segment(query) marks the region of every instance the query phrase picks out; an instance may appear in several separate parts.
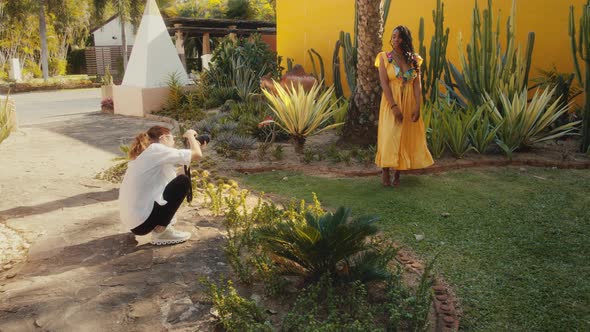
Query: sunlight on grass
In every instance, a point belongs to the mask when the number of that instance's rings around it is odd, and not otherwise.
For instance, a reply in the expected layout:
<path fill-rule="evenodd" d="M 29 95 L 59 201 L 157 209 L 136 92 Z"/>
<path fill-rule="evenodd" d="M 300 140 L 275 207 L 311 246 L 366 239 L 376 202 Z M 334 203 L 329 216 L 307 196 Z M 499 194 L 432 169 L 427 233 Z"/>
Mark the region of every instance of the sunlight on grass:
<path fill-rule="evenodd" d="M 438 270 L 452 285 L 460 299 L 464 313 L 461 323 L 462 329 L 493 331 L 569 331 L 590 329 L 590 229 L 590 217 L 587 210 L 590 205 L 590 172 L 573 170 L 515 169 L 501 169 L 461 172 L 437 175 L 404 176 L 400 188 L 383 188 L 378 177 L 334 179 L 312 177 L 299 173 L 277 172 L 240 176 L 242 183 L 254 190 L 310 200 L 312 191 L 316 193 L 324 206 L 332 208 L 342 205 L 352 208 L 355 215 L 372 214 L 380 216 L 382 230 L 394 239 L 410 247 L 427 260 L 440 252 L 436 265 Z M 425 239 L 420 242 L 415 241 L 414 234 L 424 234 Z M 451 214 L 444 218 L 443 213 Z"/>

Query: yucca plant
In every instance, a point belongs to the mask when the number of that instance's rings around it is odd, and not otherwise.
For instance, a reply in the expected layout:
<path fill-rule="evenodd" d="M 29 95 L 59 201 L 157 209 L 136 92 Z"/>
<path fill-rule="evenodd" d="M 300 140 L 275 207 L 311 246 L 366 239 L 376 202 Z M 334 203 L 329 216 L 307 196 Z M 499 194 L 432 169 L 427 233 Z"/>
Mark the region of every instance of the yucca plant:
<path fill-rule="evenodd" d="M 485 109 L 482 105 L 479 109 L 474 116 L 475 120 L 473 127 L 469 131 L 469 137 L 473 146 L 474 150 L 481 154 L 485 153 L 490 144 L 494 142 L 496 134 L 500 127 L 500 125 L 495 124 L 491 121 L 487 111 Z"/>
<path fill-rule="evenodd" d="M 444 103 L 439 104 L 443 106 L 442 113 L 442 121 L 446 144 L 450 151 L 455 157 L 460 158 L 466 153 L 474 149 L 469 139 L 469 133 L 475 122 L 477 120 L 478 112 L 468 111 L 470 110 L 463 111 L 459 110 L 455 105 L 451 105 Z"/>
<path fill-rule="evenodd" d="M 263 248 L 282 269 L 286 273 L 303 276 L 307 280 L 316 280 L 325 273 L 334 277 L 355 275 L 372 276 L 376 278 L 384 275 L 378 271 L 383 271 L 382 261 L 377 259 L 367 238 L 377 233 L 378 229 L 374 224 L 378 219 L 374 217 L 365 217 L 350 220 L 351 210 L 347 208 L 341 207 L 334 213 L 329 212 L 320 216 L 307 212 L 304 221 L 285 220 L 259 229 L 258 234 Z"/>
<path fill-rule="evenodd" d="M 242 101 L 247 101 L 252 94 L 259 92 L 260 78 L 266 71 L 266 66 L 262 66 L 261 71 L 257 73 L 248 67 L 246 62 L 240 57 L 236 55 L 231 58 L 232 80 L 234 83 L 237 94 Z"/>
<path fill-rule="evenodd" d="M 275 95 L 263 88 L 263 92 L 267 99 L 270 107 L 275 116 L 278 126 L 290 135 L 294 140 L 296 144 L 296 153 L 303 153 L 306 138 L 313 135 L 329 129 L 340 126 L 344 123 L 335 123 L 330 125 L 326 125 L 330 120 L 340 109 L 336 102 L 331 102 L 334 88 L 330 87 L 322 92 L 321 84 L 315 83 L 309 92 L 305 92 L 301 84 L 283 88 L 279 83 L 272 81 L 276 90 L 276 95 Z"/>
<path fill-rule="evenodd" d="M 445 133 L 443 129 L 442 115 L 436 108 L 435 104 L 426 103 L 423 108 L 423 115 L 424 125 L 426 129 L 428 147 L 432 155 L 435 159 L 439 159 L 445 151 Z"/>
<path fill-rule="evenodd" d="M 497 134 L 497 142 L 510 159 L 513 152 L 520 148 L 533 146 L 533 144 L 573 134 L 580 121 L 572 122 L 551 129 L 551 125 L 561 116 L 568 111 L 570 104 L 560 105 L 560 97 L 551 102 L 556 88 L 541 91 L 536 89 L 532 99 L 528 100 L 528 91 L 524 88 L 521 93 L 516 94 L 511 100 L 503 90 L 499 92 L 501 105 L 496 105 L 490 96 L 486 96 L 487 102 L 485 106 L 491 116 L 492 120 L 499 128 Z M 500 106 L 503 111 L 499 110 Z"/>

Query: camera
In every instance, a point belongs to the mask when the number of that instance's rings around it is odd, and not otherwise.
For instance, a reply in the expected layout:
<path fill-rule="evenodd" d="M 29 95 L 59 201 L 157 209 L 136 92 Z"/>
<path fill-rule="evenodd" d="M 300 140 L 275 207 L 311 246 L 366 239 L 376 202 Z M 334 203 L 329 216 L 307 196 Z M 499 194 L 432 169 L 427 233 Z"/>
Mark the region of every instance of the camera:
<path fill-rule="evenodd" d="M 196 139 L 199 143 L 203 145 L 203 144 L 211 142 L 210 141 L 210 136 L 206 134 L 203 134 L 196 137 Z"/>
<path fill-rule="evenodd" d="M 194 138 L 202 145 L 204 145 L 206 143 L 208 144 L 210 141 L 210 136 L 207 134 L 203 134 L 196 137 Z M 190 145 L 187 139 L 185 138 L 183 138 L 183 144 L 185 148 L 190 148 Z"/>

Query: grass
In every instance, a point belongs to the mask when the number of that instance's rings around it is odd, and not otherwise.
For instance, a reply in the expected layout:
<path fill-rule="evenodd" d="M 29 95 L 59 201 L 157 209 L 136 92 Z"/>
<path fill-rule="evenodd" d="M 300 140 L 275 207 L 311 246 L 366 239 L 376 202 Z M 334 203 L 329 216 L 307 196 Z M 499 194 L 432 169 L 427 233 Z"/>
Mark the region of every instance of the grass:
<path fill-rule="evenodd" d="M 465 171 L 439 175 L 403 176 L 401 188 L 383 188 L 378 177 L 335 179 L 311 177 L 300 173 L 276 172 L 241 176 L 242 184 L 256 190 L 288 197 L 311 199 L 311 192 L 316 192 L 323 205 L 333 208 L 342 205 L 353 208 L 353 215 L 373 214 L 381 217 L 380 224 L 384 232 L 428 259 L 440 252 L 436 265 L 438 272 L 449 281 L 460 299 L 464 316 L 461 320 L 461 329 L 474 331 L 590 331 L 590 172 L 585 170 L 559 170 L 529 169 L 525 172 L 517 169 L 508 168 L 495 170 Z M 414 234 L 425 234 L 425 239 L 420 242 L 415 241 Z M 446 219 L 441 213 L 450 213 Z"/>

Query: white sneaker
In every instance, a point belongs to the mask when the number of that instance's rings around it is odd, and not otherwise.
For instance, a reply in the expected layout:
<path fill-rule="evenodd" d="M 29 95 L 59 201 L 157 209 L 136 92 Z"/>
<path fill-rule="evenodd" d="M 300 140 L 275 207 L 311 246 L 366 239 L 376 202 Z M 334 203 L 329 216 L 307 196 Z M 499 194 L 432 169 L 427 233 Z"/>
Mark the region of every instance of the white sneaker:
<path fill-rule="evenodd" d="M 188 232 L 178 231 L 169 226 L 163 232 L 159 233 L 152 231 L 152 238 L 151 243 L 154 245 L 165 245 L 181 243 L 187 241 L 191 237 L 191 233 Z"/>

